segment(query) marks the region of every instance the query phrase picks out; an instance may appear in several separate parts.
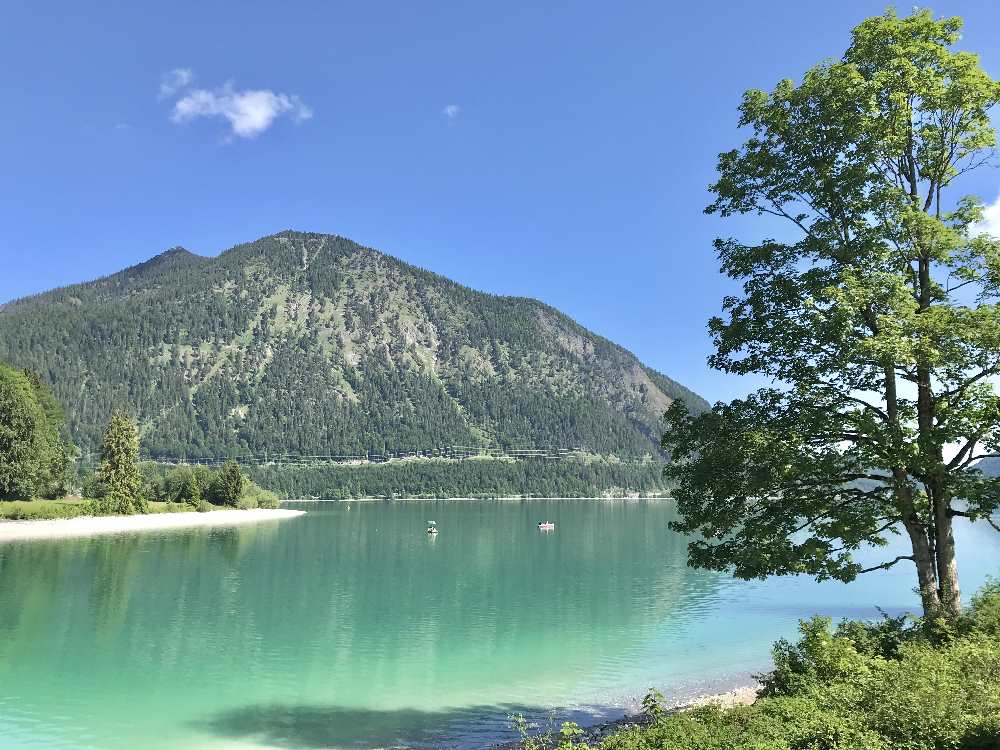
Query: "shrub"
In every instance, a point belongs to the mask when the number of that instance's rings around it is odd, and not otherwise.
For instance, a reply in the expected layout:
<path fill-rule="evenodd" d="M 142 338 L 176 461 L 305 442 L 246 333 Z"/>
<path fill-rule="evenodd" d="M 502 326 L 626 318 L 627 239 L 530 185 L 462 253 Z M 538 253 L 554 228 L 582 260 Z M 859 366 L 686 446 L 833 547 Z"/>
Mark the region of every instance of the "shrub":
<path fill-rule="evenodd" d="M 800 623 L 801 638 L 795 643 L 781 639 L 774 646 L 775 671 L 763 677 L 764 694 L 754 705 L 726 710 L 711 706 L 671 715 L 661 711 L 655 692 L 644 701 L 645 713 L 653 719 L 649 726 L 625 729 L 601 742 L 601 750 L 998 750 L 1000 740 L 1000 583 L 993 581 L 973 597 L 969 609 L 956 621 L 930 617 L 924 621 L 885 617 L 875 623 L 843 622 L 834 630 L 829 619 L 818 617 Z"/>
<path fill-rule="evenodd" d="M 817 616 L 807 621 L 800 622 L 799 629 L 802 636 L 798 643 L 794 644 L 784 639 L 777 641 L 773 648 L 774 671 L 762 678 L 762 696 L 808 696 L 818 688 L 836 682 L 855 684 L 863 682 L 870 672 L 872 659 L 881 659 L 881 656 L 865 657 L 849 638 L 837 635 L 832 631 L 830 618 Z"/>
<path fill-rule="evenodd" d="M 82 496 L 87 499 L 98 500 L 104 499 L 108 493 L 108 489 L 106 484 L 96 472 L 91 472 L 84 477 L 82 483 Z"/>
<path fill-rule="evenodd" d="M 279 497 L 273 493 L 263 492 L 257 499 L 257 507 L 267 509 L 274 509 L 279 507 L 280 501 Z"/>
<path fill-rule="evenodd" d="M 918 623 L 909 615 L 891 617 L 883 613 L 881 619 L 875 622 L 845 620 L 839 623 L 835 632 L 835 637 L 846 638 L 860 654 L 870 657 L 877 656 L 887 659 L 897 659 L 903 645 L 917 641 L 921 638 L 921 631 Z"/>
<path fill-rule="evenodd" d="M 972 597 L 969 608 L 965 614 L 964 623 L 966 629 L 1000 638 L 1000 580 L 990 579 L 977 594 Z"/>
<path fill-rule="evenodd" d="M 612 736 L 601 744 L 602 750 L 877 750 L 890 750 L 878 735 L 863 726 L 854 718 L 823 708 L 810 699 L 782 697 L 761 701 L 753 706 L 727 709 L 709 706 L 662 717 L 647 727 L 630 729 Z"/>
<path fill-rule="evenodd" d="M 874 679 L 866 685 L 858 708 L 869 725 L 889 740 L 891 747 L 901 750 L 935 750 L 939 748 L 976 747 L 967 743 L 978 737 L 979 743 L 989 736 L 994 745 L 979 745 L 1000 748 L 1000 643 L 996 639 L 976 633 L 939 648 L 925 643 L 905 647 L 900 660 L 883 663 Z"/>

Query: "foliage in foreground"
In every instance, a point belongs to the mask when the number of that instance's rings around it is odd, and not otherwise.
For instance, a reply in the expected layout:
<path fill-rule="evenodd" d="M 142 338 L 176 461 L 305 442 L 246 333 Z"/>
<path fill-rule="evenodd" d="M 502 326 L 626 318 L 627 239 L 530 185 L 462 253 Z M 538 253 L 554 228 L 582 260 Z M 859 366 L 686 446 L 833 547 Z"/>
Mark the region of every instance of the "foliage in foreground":
<path fill-rule="evenodd" d="M 723 710 L 712 706 L 667 715 L 651 700 L 644 707 L 651 720 L 648 726 L 628 728 L 602 741 L 600 750 L 980 750 L 1000 748 L 1000 581 L 986 586 L 957 621 L 908 621 L 904 618 L 887 618 L 877 623 L 845 621 L 834 629 L 829 619 L 818 617 L 800 623 L 801 637 L 797 644 L 779 640 L 774 649 L 775 671 L 765 676 L 762 696 L 754 705 Z M 572 746 L 573 726 L 564 726 L 559 748 Z"/>

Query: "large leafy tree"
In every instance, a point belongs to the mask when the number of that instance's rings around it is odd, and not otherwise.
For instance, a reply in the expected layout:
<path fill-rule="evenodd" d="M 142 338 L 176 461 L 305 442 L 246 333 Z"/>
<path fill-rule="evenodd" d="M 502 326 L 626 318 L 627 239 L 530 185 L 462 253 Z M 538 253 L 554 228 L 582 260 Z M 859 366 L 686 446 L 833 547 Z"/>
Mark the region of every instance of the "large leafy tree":
<path fill-rule="evenodd" d="M 975 230 L 983 209 L 977 199 L 955 195 L 962 175 L 988 162 L 996 141 L 988 112 L 1000 99 L 1000 84 L 982 70 L 976 55 L 955 49 L 962 20 L 919 11 L 903 19 L 891 11 L 860 23 L 843 58 L 810 69 L 800 83 L 784 80 L 771 92 L 748 90 L 740 108 L 740 124 L 750 135 L 740 148 L 720 155 L 710 214 L 768 216 L 761 226 L 778 237 L 754 243 L 722 238 L 715 243 L 723 272 L 742 283 L 742 294 L 724 299 L 724 316 L 709 322 L 717 351 L 709 364 L 728 373 L 764 375 L 773 385 L 694 417 L 676 402 L 670 410 L 663 445 L 675 458 L 665 473 L 678 483 L 679 530 L 698 535 L 689 548 L 691 563 L 748 578 L 800 572 L 847 581 L 864 572 L 913 561 L 925 611 L 957 612 L 961 606 L 953 530 L 956 515 L 989 522 L 1000 501 L 1000 482 L 974 470 L 978 457 L 1000 453 L 1000 401 L 990 380 L 1000 372 L 1000 242 Z M 853 554 L 866 545 L 884 545 L 892 532 L 907 535 L 910 552 L 865 568 Z"/>
<path fill-rule="evenodd" d="M 61 408 L 48 389 L 34 373 L 0 364 L 0 497 L 11 498 L 54 497 L 64 493 L 73 448 L 64 437 L 65 422 Z"/>
<path fill-rule="evenodd" d="M 139 434 L 137 425 L 134 419 L 124 412 L 119 410 L 113 413 L 105 432 L 103 443 L 102 464 L 98 474 L 99 480 L 104 487 L 103 510 L 109 513 L 127 515 L 146 512 L 148 505 L 142 491 L 142 476 L 139 465 Z"/>

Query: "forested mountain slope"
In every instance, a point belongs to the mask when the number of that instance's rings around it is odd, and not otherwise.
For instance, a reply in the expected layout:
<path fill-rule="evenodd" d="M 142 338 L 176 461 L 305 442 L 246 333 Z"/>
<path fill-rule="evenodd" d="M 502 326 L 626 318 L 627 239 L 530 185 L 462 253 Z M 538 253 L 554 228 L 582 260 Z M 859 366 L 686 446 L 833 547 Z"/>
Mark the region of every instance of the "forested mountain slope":
<path fill-rule="evenodd" d="M 665 376 L 644 366 L 628 351 L 584 329 L 563 314 L 535 300 L 482 294 L 338 236 L 287 231 L 227 250 L 215 258 L 200 257 L 178 248 L 108 277 L 11 302 L 0 309 L 0 360 L 39 372 L 66 408 L 73 436 L 86 454 L 95 451 L 112 408 L 123 406 L 139 414 L 145 453 L 188 457 L 272 453 L 335 454 L 427 449 L 448 445 L 579 446 L 594 452 L 636 456 L 657 451 L 661 416 L 672 399 L 683 399 L 696 409 L 707 406 L 701 398 Z"/>

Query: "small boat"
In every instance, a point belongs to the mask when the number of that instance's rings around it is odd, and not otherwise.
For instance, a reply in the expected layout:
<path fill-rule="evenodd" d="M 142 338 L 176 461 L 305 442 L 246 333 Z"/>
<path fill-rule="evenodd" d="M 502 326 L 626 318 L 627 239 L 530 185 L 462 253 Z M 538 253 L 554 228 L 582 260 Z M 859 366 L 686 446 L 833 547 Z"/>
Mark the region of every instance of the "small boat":
<path fill-rule="evenodd" d="M 438 533 L 438 529 L 437 529 L 435 521 L 429 521 L 427 526 L 426 533 L 429 534 L 434 535 Z"/>
<path fill-rule="evenodd" d="M 554 522 L 544 521 L 537 524 L 539 530 L 548 531 L 554 530 L 555 526 Z"/>

